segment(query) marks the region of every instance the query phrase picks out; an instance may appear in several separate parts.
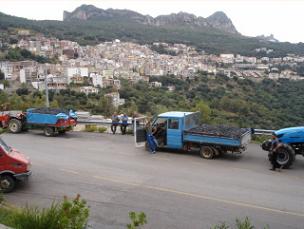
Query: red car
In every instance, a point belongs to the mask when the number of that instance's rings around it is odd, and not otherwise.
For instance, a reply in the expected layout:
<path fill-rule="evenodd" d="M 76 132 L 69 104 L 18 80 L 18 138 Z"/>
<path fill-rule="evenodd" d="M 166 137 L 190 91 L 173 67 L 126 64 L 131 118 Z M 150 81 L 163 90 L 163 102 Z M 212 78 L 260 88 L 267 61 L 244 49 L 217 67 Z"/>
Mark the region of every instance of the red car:
<path fill-rule="evenodd" d="M 29 158 L 27 157 L 23 154 L 14 149 L 9 146 L 0 138 L 0 190 L 5 193 L 7 193 L 13 191 L 16 186 L 17 181 L 25 181 L 31 174 L 31 164 Z"/>

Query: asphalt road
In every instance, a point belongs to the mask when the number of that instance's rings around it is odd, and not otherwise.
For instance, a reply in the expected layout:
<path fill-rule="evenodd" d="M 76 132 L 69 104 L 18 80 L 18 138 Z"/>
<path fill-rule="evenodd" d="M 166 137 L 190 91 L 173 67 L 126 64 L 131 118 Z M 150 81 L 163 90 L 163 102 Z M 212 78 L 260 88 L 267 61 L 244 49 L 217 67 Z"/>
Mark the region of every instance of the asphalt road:
<path fill-rule="evenodd" d="M 209 228 L 213 225 L 224 221 L 233 226 L 236 218 L 244 218 L 248 215 L 258 229 L 268 224 L 271 229 L 304 228 L 304 161 L 302 157 L 298 156 L 293 168 L 280 173 L 269 170 L 270 166 L 265 152 L 261 151 L 260 146 L 252 144 L 244 155 L 236 155 L 228 154 L 215 160 L 202 160 L 197 153 L 161 152 L 151 155 L 141 148 L 135 148 L 132 136 L 72 132 L 60 137 L 49 138 L 37 133 L 27 133 L 15 135 L 7 134 L 2 137 L 8 144 L 30 156 L 33 164 L 33 174 L 28 184 L 22 186 L 13 193 L 7 195 L 6 200 L 21 206 L 28 204 L 42 207 L 49 206 L 52 201 L 59 200 L 65 195 L 73 197 L 78 193 L 87 200 L 91 208 L 90 225 L 94 228 L 125 228 L 128 221 L 128 211 L 144 211 L 148 217 L 148 225 L 144 228 L 179 228 L 184 229 Z"/>

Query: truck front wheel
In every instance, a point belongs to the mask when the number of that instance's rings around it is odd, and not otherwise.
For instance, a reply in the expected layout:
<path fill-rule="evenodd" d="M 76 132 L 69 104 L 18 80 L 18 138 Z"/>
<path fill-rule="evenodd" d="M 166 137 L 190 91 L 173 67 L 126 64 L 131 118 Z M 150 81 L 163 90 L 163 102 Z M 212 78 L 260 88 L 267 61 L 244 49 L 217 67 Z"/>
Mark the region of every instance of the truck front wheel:
<path fill-rule="evenodd" d="M 276 160 L 274 161 L 271 160 L 272 164 L 274 163 L 274 166 L 280 168 L 288 169 L 293 163 L 295 159 L 295 153 L 293 149 L 288 145 L 283 145 L 277 149 L 276 152 Z"/>
<path fill-rule="evenodd" d="M 10 175 L 2 175 L 0 178 L 0 190 L 4 193 L 8 193 L 13 191 L 15 187 L 16 183 L 15 179 Z"/>
<path fill-rule="evenodd" d="M 17 133 L 21 132 L 22 128 L 22 124 L 20 120 L 16 119 L 11 119 L 9 122 L 9 131 L 12 133 Z"/>
<path fill-rule="evenodd" d="M 206 146 L 201 146 L 200 153 L 201 157 L 205 159 L 212 159 L 214 158 L 215 152 L 213 148 L 214 147 Z"/>

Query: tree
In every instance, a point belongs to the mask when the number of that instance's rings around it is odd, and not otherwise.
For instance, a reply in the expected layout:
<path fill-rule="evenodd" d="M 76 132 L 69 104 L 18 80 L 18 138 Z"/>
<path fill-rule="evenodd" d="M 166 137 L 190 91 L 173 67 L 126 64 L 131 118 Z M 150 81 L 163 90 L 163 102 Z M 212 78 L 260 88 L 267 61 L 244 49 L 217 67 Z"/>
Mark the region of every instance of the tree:
<path fill-rule="evenodd" d="M 209 123 L 210 121 L 211 110 L 209 106 L 202 100 L 201 100 L 199 101 L 198 101 L 193 109 L 193 111 L 199 111 L 201 114 L 201 121 L 204 123 Z"/>

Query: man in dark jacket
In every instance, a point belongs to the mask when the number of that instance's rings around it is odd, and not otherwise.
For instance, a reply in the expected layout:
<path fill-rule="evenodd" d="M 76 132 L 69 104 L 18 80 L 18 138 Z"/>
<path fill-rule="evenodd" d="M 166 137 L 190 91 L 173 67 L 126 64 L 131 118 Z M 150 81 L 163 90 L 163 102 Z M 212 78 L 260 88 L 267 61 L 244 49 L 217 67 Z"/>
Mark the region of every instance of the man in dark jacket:
<path fill-rule="evenodd" d="M 128 125 L 128 116 L 125 114 L 124 113 L 121 119 L 122 120 L 121 127 L 121 132 L 123 135 L 126 134 L 126 130 Z"/>
<path fill-rule="evenodd" d="M 115 134 L 117 129 L 117 127 L 119 124 L 119 118 L 116 112 L 112 115 L 112 116 L 111 120 L 112 118 L 111 130 L 113 134 Z"/>

